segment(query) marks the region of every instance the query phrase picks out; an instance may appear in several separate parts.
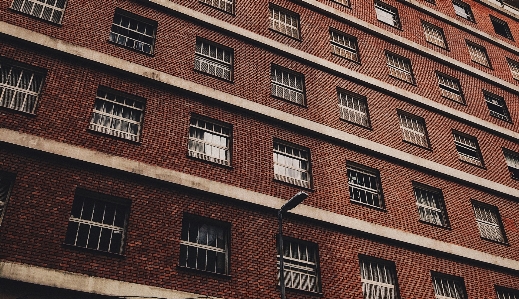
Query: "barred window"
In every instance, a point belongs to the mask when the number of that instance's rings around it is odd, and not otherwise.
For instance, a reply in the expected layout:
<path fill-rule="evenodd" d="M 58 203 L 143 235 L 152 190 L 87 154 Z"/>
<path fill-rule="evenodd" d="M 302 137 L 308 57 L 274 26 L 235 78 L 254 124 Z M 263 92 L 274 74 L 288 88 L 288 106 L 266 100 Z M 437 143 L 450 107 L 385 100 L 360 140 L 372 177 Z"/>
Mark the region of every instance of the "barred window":
<path fill-rule="evenodd" d="M 497 207 L 473 200 L 472 202 L 476 220 L 479 231 L 482 238 L 502 243 L 506 243 L 506 238 L 501 220 L 498 209 Z"/>
<path fill-rule="evenodd" d="M 425 222 L 444 227 L 448 227 L 449 224 L 442 192 L 442 190 L 431 187 L 417 183 L 413 183 L 414 187 L 414 192 L 416 200 L 416 203 L 420 218 L 420 220 Z"/>
<path fill-rule="evenodd" d="M 76 191 L 76 195 L 73 203 L 65 240 L 65 244 L 106 252 L 118 254 L 122 254 L 123 249 L 130 203 L 127 200 L 109 197 L 109 196 L 86 191 Z"/>
<path fill-rule="evenodd" d="M 472 61 L 487 67 L 490 67 L 490 61 L 489 59 L 485 48 L 481 46 L 468 41 L 467 40 L 467 45 L 470 56 Z"/>
<path fill-rule="evenodd" d="M 437 73 L 438 83 L 440 88 L 441 94 L 444 97 L 460 103 L 464 103 L 464 100 L 462 91 L 461 86 L 458 79 L 453 78 L 449 76 L 439 73 Z"/>
<path fill-rule="evenodd" d="M 14 110 L 29 113 L 34 113 L 40 92 L 44 76 L 43 74 L 31 70 L 27 68 L 23 67 L 0 60 L 0 106 L 3 107 Z"/>
<path fill-rule="evenodd" d="M 229 232 L 230 225 L 209 219 L 189 215 L 184 217 L 183 221 L 180 245 L 180 266 L 198 270 L 221 274 L 229 274 Z"/>
<path fill-rule="evenodd" d="M 458 0 L 454 0 L 453 2 L 453 6 L 456 14 L 457 15 L 467 20 L 474 22 L 474 18 L 470 5 Z"/>
<path fill-rule="evenodd" d="M 512 289 L 495 286 L 496 290 L 497 298 L 500 299 L 519 299 L 519 290 Z"/>
<path fill-rule="evenodd" d="M 271 72 L 271 92 L 272 96 L 278 97 L 301 105 L 305 105 L 305 97 L 304 82 L 304 78 L 302 74 L 290 71 L 274 65 L 272 65 Z"/>
<path fill-rule="evenodd" d="M 197 39 L 196 43 L 195 60 L 195 64 L 194 69 L 209 74 L 216 77 L 231 81 L 233 74 L 233 51 L 229 48 L 200 39 Z"/>
<path fill-rule="evenodd" d="M 505 102 L 503 97 L 498 96 L 485 91 L 484 92 L 484 97 L 487 104 L 490 114 L 491 115 L 497 118 L 507 121 L 511 121 L 508 109 Z"/>
<path fill-rule="evenodd" d="M 300 39 L 299 16 L 295 13 L 273 5 L 270 5 L 270 28 L 276 31 L 296 39 Z"/>
<path fill-rule="evenodd" d="M 66 0 L 13 0 L 11 7 L 12 9 L 53 23 L 60 24 L 62 20 L 63 14 L 65 10 Z"/>
<path fill-rule="evenodd" d="M 519 62 L 515 61 L 511 59 L 507 58 L 507 61 L 513 78 L 517 80 L 519 80 Z"/>
<path fill-rule="evenodd" d="M 354 37 L 338 31 L 334 30 L 330 30 L 330 41 L 331 45 L 332 53 L 356 62 L 360 61 L 359 60 L 358 52 L 357 39 Z"/>
<path fill-rule="evenodd" d="M 466 135 L 458 132 L 453 131 L 453 135 L 455 143 L 456 148 L 459 155 L 459 159 L 466 162 L 479 166 L 483 166 L 483 163 L 478 143 L 476 138 L 471 136 Z"/>
<path fill-rule="evenodd" d="M 370 122 L 367 101 L 366 97 L 361 96 L 350 92 L 338 89 L 338 95 L 340 114 L 340 118 L 346 121 L 366 127 L 370 128 Z"/>
<path fill-rule="evenodd" d="M 431 24 L 424 21 L 422 21 L 422 25 L 424 30 L 424 34 L 427 42 L 431 43 L 442 48 L 447 48 L 446 40 L 444 34 L 443 29 L 441 28 Z"/>
<path fill-rule="evenodd" d="M 128 95 L 106 88 L 99 88 L 97 94 L 89 127 L 89 129 L 98 132 L 129 140 L 137 142 L 139 141 L 143 117 L 144 104 L 144 100 L 134 96 Z"/>
<path fill-rule="evenodd" d="M 407 113 L 402 112 L 398 112 L 400 123 L 400 127 L 402 131 L 404 140 L 411 143 L 424 147 L 429 148 L 429 143 L 424 119 Z"/>
<path fill-rule="evenodd" d="M 490 19 L 494 28 L 494 29 L 497 34 L 509 39 L 513 40 L 513 37 L 509 28 L 508 24 L 504 21 L 493 16 L 490 16 Z"/>
<path fill-rule="evenodd" d="M 400 21 L 397 9 L 387 4 L 380 1 L 376 1 L 374 2 L 376 13 L 377 19 L 382 22 L 394 27 L 399 28 L 401 27 Z"/>
<path fill-rule="evenodd" d="M 120 9 L 116 9 L 114 16 L 109 39 L 109 41 L 125 47 L 149 54 L 153 53 L 157 23 L 153 21 Z"/>
<path fill-rule="evenodd" d="M 390 76 L 392 76 L 399 79 L 412 84 L 414 83 L 414 80 L 411 67 L 411 63 L 409 59 L 401 57 L 391 53 L 386 52 L 387 62 L 388 67 Z"/>
<path fill-rule="evenodd" d="M 516 180 L 519 180 L 519 153 L 517 153 L 510 151 L 506 149 L 503 149 L 503 153 L 510 173 L 512 178 Z"/>
<path fill-rule="evenodd" d="M 234 11 L 234 0 L 200 0 L 200 2 L 204 3 L 211 6 L 229 13 L 233 13 Z"/>
<path fill-rule="evenodd" d="M 310 243 L 283 238 L 283 252 L 285 287 L 295 289 L 312 292 L 320 292 L 320 275 L 318 269 L 318 262 L 317 245 Z M 278 282 L 279 280 L 279 254 L 278 256 Z"/>
<path fill-rule="evenodd" d="M 273 157 L 274 167 L 274 178 L 288 183 L 307 188 L 310 188 L 311 183 L 309 151 L 294 145 L 278 141 L 274 141 Z"/>
<path fill-rule="evenodd" d="M 7 205 L 9 200 L 11 187 L 13 182 L 11 177 L 5 174 L 0 173 L 0 225 L 2 224 L 2 220 L 3 220 Z"/>
<path fill-rule="evenodd" d="M 349 7 L 350 5 L 350 1 L 348 0 L 332 0 L 332 1 L 343 5 Z"/>
<path fill-rule="evenodd" d="M 350 199 L 351 201 L 358 202 L 373 207 L 380 208 L 384 208 L 383 196 L 380 181 L 380 176 L 378 170 L 372 169 L 348 161 L 347 170 Z"/>
<path fill-rule="evenodd" d="M 230 165 L 230 154 L 231 130 L 229 125 L 220 124 L 219 122 L 211 121 L 207 119 L 198 117 L 192 117 L 190 123 L 188 146 L 188 155 L 197 158 L 224 165 Z"/>
<path fill-rule="evenodd" d="M 363 296 L 364 299 L 396 299 L 400 297 L 398 289 L 395 266 L 393 262 L 371 258 L 369 257 L 359 256 L 360 263 L 361 279 L 362 284 Z"/>
<path fill-rule="evenodd" d="M 465 290 L 463 278 L 443 274 L 434 272 L 431 273 L 435 295 L 435 299 L 467 299 L 467 296 Z"/>

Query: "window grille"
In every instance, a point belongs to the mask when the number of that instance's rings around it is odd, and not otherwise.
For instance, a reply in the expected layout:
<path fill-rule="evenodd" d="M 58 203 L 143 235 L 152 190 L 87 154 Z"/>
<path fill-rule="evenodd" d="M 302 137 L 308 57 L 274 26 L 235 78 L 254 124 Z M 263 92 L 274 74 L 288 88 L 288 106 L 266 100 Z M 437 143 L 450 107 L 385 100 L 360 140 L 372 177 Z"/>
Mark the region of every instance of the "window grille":
<path fill-rule="evenodd" d="M 497 207 L 484 204 L 479 202 L 473 201 L 473 207 L 477 224 L 481 237 L 487 239 L 498 242 L 505 243 L 506 239 L 502 225 Z"/>
<path fill-rule="evenodd" d="M 211 6 L 227 12 L 229 13 L 233 13 L 234 9 L 234 0 L 200 0 L 200 2 L 207 4 Z"/>
<path fill-rule="evenodd" d="M 460 103 L 464 103 L 463 95 L 459 81 L 459 80 L 453 78 L 439 73 L 437 73 L 437 76 L 441 94 L 444 97 Z"/>
<path fill-rule="evenodd" d="M 69 220 L 65 242 L 67 244 L 79 247 L 118 254 L 122 254 L 126 229 L 129 205 L 119 203 L 105 199 L 104 195 L 94 196 L 86 196 L 76 194 L 72 207 L 72 211 Z"/>
<path fill-rule="evenodd" d="M 422 25 L 424 30 L 424 34 L 427 42 L 428 42 L 445 49 L 447 46 L 443 30 L 440 28 L 436 26 L 426 22 L 422 22 Z"/>
<path fill-rule="evenodd" d="M 512 76 L 514 79 L 519 80 L 519 62 L 512 60 L 508 58 L 507 59 Z"/>
<path fill-rule="evenodd" d="M 463 279 L 457 277 L 447 276 L 437 273 L 432 273 L 433 286 L 435 291 L 435 299 L 468 299 L 465 291 Z"/>
<path fill-rule="evenodd" d="M 449 226 L 448 219 L 446 214 L 444 201 L 442 193 L 440 189 L 433 188 L 426 186 L 415 184 L 414 188 L 414 192 L 416 200 L 416 203 L 420 217 L 420 220 L 429 223 L 440 226 L 447 227 Z"/>
<path fill-rule="evenodd" d="M 519 290 L 509 289 L 498 287 L 496 287 L 497 298 L 500 299 L 519 299 Z"/>
<path fill-rule="evenodd" d="M 191 217 L 184 218 L 180 244 L 180 266 L 219 274 L 229 274 L 229 231 L 227 225 L 217 224 L 213 221 Z"/>
<path fill-rule="evenodd" d="M 295 289 L 312 292 L 319 292 L 320 288 L 319 283 L 319 273 L 317 263 L 317 246 L 292 240 L 283 239 L 283 252 L 285 287 Z M 278 282 L 279 280 L 279 254 L 278 256 Z"/>
<path fill-rule="evenodd" d="M 400 57 L 386 51 L 387 63 L 389 70 L 389 74 L 392 76 L 412 84 L 414 83 L 414 81 L 411 68 L 411 64 L 409 60 L 405 58 Z"/>
<path fill-rule="evenodd" d="M 471 7 L 467 4 L 461 1 L 455 0 L 454 2 L 453 0 L 453 5 L 456 15 L 457 15 L 467 20 L 474 22 L 474 17 L 471 10 Z"/>
<path fill-rule="evenodd" d="M 44 76 L 41 74 L 0 61 L 0 106 L 3 107 L 14 110 L 29 113 L 34 113 Z"/>
<path fill-rule="evenodd" d="M 350 4 L 349 0 L 332 0 L 332 1 L 343 5 L 349 7 L 350 5 Z"/>
<path fill-rule="evenodd" d="M 428 148 L 429 144 L 427 133 L 424 120 L 420 118 L 403 113 L 398 114 L 400 121 L 400 127 L 402 131 L 404 140 L 417 145 Z"/>
<path fill-rule="evenodd" d="M 497 118 L 499 118 L 506 121 L 510 121 L 510 117 L 504 98 L 501 97 L 484 91 L 484 97 L 491 115 Z"/>
<path fill-rule="evenodd" d="M 274 142 L 273 160 L 274 162 L 274 178 L 285 182 L 307 188 L 310 188 L 310 167 L 309 154 L 307 150 L 299 148 L 279 142 Z"/>
<path fill-rule="evenodd" d="M 377 19 L 382 22 L 392 26 L 395 27 L 400 28 L 401 25 L 397 9 L 384 3 L 379 1 L 375 1 L 375 8 Z"/>
<path fill-rule="evenodd" d="M 396 272 L 394 264 L 386 261 L 379 261 L 366 258 L 361 258 L 360 265 L 362 288 L 364 296 L 363 299 L 398 299 L 399 297 L 397 285 Z"/>
<path fill-rule="evenodd" d="M 384 208 L 384 204 L 380 182 L 380 177 L 378 171 L 355 165 L 350 165 L 347 169 L 350 198 L 351 201 L 358 202 L 370 206 L 378 208 Z"/>
<path fill-rule="evenodd" d="M 483 166 L 481 155 L 478 144 L 476 138 L 463 135 L 459 134 L 460 133 L 453 132 L 454 139 L 456 148 L 459 155 L 460 160 L 479 166 Z"/>
<path fill-rule="evenodd" d="M 509 28 L 508 24 L 504 21 L 493 16 L 490 16 L 491 21 L 493 25 L 494 29 L 497 34 L 502 36 L 508 39 L 513 39 L 513 37 Z"/>
<path fill-rule="evenodd" d="M 487 67 L 490 67 L 490 62 L 485 48 L 481 46 L 471 43 L 467 41 L 467 44 L 468 50 L 470 54 L 471 60 L 477 63 Z"/>
<path fill-rule="evenodd" d="M 272 65 L 271 72 L 271 95 L 277 97 L 296 103 L 304 106 L 305 102 L 304 79 L 302 75 L 297 73 L 288 71 Z"/>
<path fill-rule="evenodd" d="M 143 116 L 144 102 L 103 89 L 98 89 L 90 124 L 88 129 L 95 131 L 133 141 L 138 142 L 140 134 Z"/>
<path fill-rule="evenodd" d="M 231 81 L 232 80 L 233 58 L 233 51 L 222 46 L 199 39 L 196 40 L 195 63 L 194 69 L 209 74 L 216 77 Z"/>
<path fill-rule="evenodd" d="M 1 225 L 9 199 L 12 182 L 12 180 L 5 175 L 0 174 L 0 225 Z"/>
<path fill-rule="evenodd" d="M 367 102 L 366 98 L 349 92 L 338 90 L 338 95 L 340 114 L 340 118 L 347 121 L 366 127 L 370 127 L 370 122 L 368 109 Z"/>
<path fill-rule="evenodd" d="M 66 0 L 13 0 L 11 7 L 12 9 L 53 23 L 61 24 L 63 14 L 65 10 Z"/>
<path fill-rule="evenodd" d="M 518 180 L 519 180 L 519 154 L 505 149 L 503 149 L 503 153 L 510 173 L 512 178 Z"/>
<path fill-rule="evenodd" d="M 227 126 L 220 125 L 204 120 L 195 118 L 191 118 L 190 124 L 188 146 L 188 154 L 189 156 L 213 162 L 224 165 L 230 165 L 230 152 L 229 154 L 230 136 L 231 130 Z"/>
<path fill-rule="evenodd" d="M 109 40 L 114 43 L 142 52 L 149 54 L 152 54 L 154 45 L 156 25 L 153 21 L 149 20 L 146 22 L 142 21 L 143 18 L 120 10 L 116 10 L 113 20 Z"/>
<path fill-rule="evenodd" d="M 348 59 L 354 61 L 358 62 L 359 60 L 357 42 L 356 38 L 339 32 L 334 30 L 330 30 L 330 41 L 331 45 L 332 53 Z"/>
<path fill-rule="evenodd" d="M 296 39 L 300 39 L 299 18 L 297 14 L 285 10 L 271 5 L 270 10 L 270 28 L 276 31 L 294 38 Z"/>

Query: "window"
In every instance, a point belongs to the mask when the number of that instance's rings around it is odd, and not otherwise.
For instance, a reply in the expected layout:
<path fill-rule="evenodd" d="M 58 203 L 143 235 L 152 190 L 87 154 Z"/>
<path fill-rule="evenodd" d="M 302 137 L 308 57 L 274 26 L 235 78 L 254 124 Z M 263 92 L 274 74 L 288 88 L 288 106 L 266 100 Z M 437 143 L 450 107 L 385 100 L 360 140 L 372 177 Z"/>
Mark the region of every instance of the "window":
<path fill-rule="evenodd" d="M 497 34 L 509 39 L 513 40 L 513 37 L 509 28 L 508 24 L 504 21 L 497 18 L 493 16 L 490 16 L 490 19 L 494 28 L 494 29 Z"/>
<path fill-rule="evenodd" d="M 44 76 L 41 72 L 36 72 L 22 66 L 17 63 L 10 63 L 0 60 L 0 106 L 3 107 L 14 110 L 29 113 L 34 113 L 41 88 L 43 82 Z"/>
<path fill-rule="evenodd" d="M 130 204 L 128 200 L 116 198 L 109 196 L 81 190 L 77 190 L 73 203 L 65 240 L 65 244 L 106 252 L 117 254 L 122 254 L 123 250 Z"/>
<path fill-rule="evenodd" d="M 497 207 L 473 200 L 472 202 L 476 220 L 479 231 L 482 238 L 502 243 L 506 243 L 506 238 L 500 216 Z"/>
<path fill-rule="evenodd" d="M 89 129 L 98 132 L 129 140 L 137 142 L 139 141 L 142 123 L 144 106 L 144 100 L 136 97 L 105 88 L 99 88 L 97 94 L 91 119 Z"/>
<path fill-rule="evenodd" d="M 340 114 L 340 118 L 346 121 L 366 127 L 370 128 L 370 122 L 367 101 L 366 97 L 361 96 L 350 92 L 338 89 L 338 95 Z"/>
<path fill-rule="evenodd" d="M 296 13 L 288 11 L 284 9 L 271 4 L 270 7 L 270 28 L 273 30 L 294 38 L 296 39 L 300 39 L 299 17 Z"/>
<path fill-rule="evenodd" d="M 331 45 L 332 53 L 353 61 L 359 62 L 357 39 L 354 37 L 338 31 L 336 30 L 330 29 L 330 41 Z"/>
<path fill-rule="evenodd" d="M 193 269 L 220 274 L 229 274 L 229 242 L 230 225 L 226 223 L 220 222 L 213 220 L 189 215 L 185 215 L 183 221 L 180 245 L 180 266 Z"/>
<path fill-rule="evenodd" d="M 467 296 L 465 290 L 463 278 L 443 274 L 434 272 L 431 273 L 435 295 L 435 299 L 467 299 Z"/>
<path fill-rule="evenodd" d="M 448 218 L 446 212 L 443 196 L 441 190 L 421 184 L 417 183 L 413 183 L 415 197 L 416 199 L 416 203 L 420 218 L 420 220 L 425 222 L 444 227 L 448 227 L 449 225 Z"/>
<path fill-rule="evenodd" d="M 511 175 L 512 179 L 519 180 L 519 154 L 506 149 L 503 149 L 503 153 L 508 167 L 508 169 Z"/>
<path fill-rule="evenodd" d="M 386 52 L 387 62 L 388 67 L 390 76 L 392 76 L 399 79 L 412 84 L 414 83 L 414 81 L 412 73 L 411 64 L 410 60 L 396 55 L 388 52 Z"/>
<path fill-rule="evenodd" d="M 439 85 L 442 97 L 444 97 L 460 103 L 464 103 L 463 93 L 458 79 L 439 73 L 436 73 L 437 75 Z"/>
<path fill-rule="evenodd" d="M 471 42 L 467 41 L 467 45 L 470 55 L 472 61 L 487 67 L 490 67 L 490 62 L 485 48 Z"/>
<path fill-rule="evenodd" d="M 378 20 L 389 25 L 398 28 L 402 27 L 401 26 L 400 21 L 397 9 L 389 5 L 379 1 L 375 1 L 374 6 L 375 4 L 376 15 Z"/>
<path fill-rule="evenodd" d="M 510 70 L 514 79 L 519 80 L 519 62 L 515 61 L 511 59 L 507 58 L 507 61 L 509 65 Z"/>
<path fill-rule="evenodd" d="M 272 65 L 271 72 L 271 92 L 272 96 L 284 99 L 301 105 L 305 105 L 305 97 L 304 82 L 304 78 L 302 74 L 293 72 L 278 66 Z"/>
<path fill-rule="evenodd" d="M 447 46 L 443 30 L 441 28 L 426 22 L 422 21 L 422 25 L 424 30 L 424 34 L 427 42 L 428 42 L 445 49 L 447 48 Z"/>
<path fill-rule="evenodd" d="M 499 118 L 506 121 L 511 121 L 509 113 L 505 102 L 503 97 L 498 96 L 485 91 L 484 92 L 484 97 L 491 115 L 497 118 Z"/>
<path fill-rule="evenodd" d="M 473 22 L 475 21 L 470 6 L 462 1 L 455 0 L 453 1 L 453 5 L 456 15 L 457 15 L 465 19 Z"/>
<path fill-rule="evenodd" d="M 497 298 L 500 299 L 519 299 L 519 290 L 512 289 L 496 286 L 495 289 L 496 287 Z"/>
<path fill-rule="evenodd" d="M 436 4 L 435 1 L 436 0 L 426 0 L 424 1 L 432 4 Z"/>
<path fill-rule="evenodd" d="M 332 0 L 332 1 L 343 5 L 349 7 L 350 5 L 350 4 L 349 0 Z"/>
<path fill-rule="evenodd" d="M 150 20 L 120 9 L 116 9 L 114 16 L 109 39 L 111 42 L 142 52 L 149 54 L 153 53 L 155 38 L 155 33 L 157 25 L 155 21 Z"/>
<path fill-rule="evenodd" d="M 194 69 L 209 74 L 216 77 L 231 81 L 233 73 L 233 52 L 231 49 L 197 38 L 195 54 L 195 64 Z"/>
<path fill-rule="evenodd" d="M 284 237 L 283 242 L 283 252 L 285 287 L 295 289 L 312 292 L 320 292 L 320 277 L 318 267 L 318 250 L 316 244 L 295 240 Z M 278 264 L 278 273 L 279 271 L 279 262 Z M 278 274 L 278 282 L 279 280 L 279 272 Z"/>
<path fill-rule="evenodd" d="M 5 212 L 10 195 L 10 192 L 12 184 L 12 179 L 8 175 L 0 173 L 0 225 L 1 225 Z"/>
<path fill-rule="evenodd" d="M 216 8 L 232 14 L 234 11 L 234 0 L 200 0 L 200 2 L 201 2 Z"/>
<path fill-rule="evenodd" d="M 224 165 L 230 165 L 230 152 L 231 130 L 229 125 L 225 125 L 220 123 L 196 116 L 191 118 L 190 124 L 188 146 L 188 155 L 200 159 Z"/>
<path fill-rule="evenodd" d="M 399 111 L 398 114 L 400 122 L 400 127 L 402 131 L 403 135 L 403 140 L 429 149 L 429 142 L 424 119 L 401 111 Z"/>
<path fill-rule="evenodd" d="M 397 282 L 395 264 L 389 261 L 363 256 L 359 256 L 361 276 L 362 288 L 364 296 L 362 297 L 365 299 L 395 299 L 399 298 L 399 294 Z"/>
<path fill-rule="evenodd" d="M 456 148 L 459 155 L 459 159 L 466 162 L 479 166 L 483 166 L 482 159 L 477 140 L 476 138 L 465 134 L 453 131 L 453 135 L 455 143 Z"/>
<path fill-rule="evenodd" d="M 294 145 L 278 141 L 274 141 L 273 159 L 274 165 L 274 178 L 285 182 L 307 188 L 310 188 L 311 183 L 310 166 L 309 151 Z"/>
<path fill-rule="evenodd" d="M 350 201 L 361 203 L 373 207 L 380 208 L 384 208 L 383 196 L 380 183 L 380 176 L 378 171 L 367 167 L 350 162 L 348 162 L 347 169 L 348 181 L 350 197 Z"/>
<path fill-rule="evenodd" d="M 63 14 L 65 10 L 66 0 L 13 0 L 11 8 L 14 10 L 54 23 L 61 24 Z"/>

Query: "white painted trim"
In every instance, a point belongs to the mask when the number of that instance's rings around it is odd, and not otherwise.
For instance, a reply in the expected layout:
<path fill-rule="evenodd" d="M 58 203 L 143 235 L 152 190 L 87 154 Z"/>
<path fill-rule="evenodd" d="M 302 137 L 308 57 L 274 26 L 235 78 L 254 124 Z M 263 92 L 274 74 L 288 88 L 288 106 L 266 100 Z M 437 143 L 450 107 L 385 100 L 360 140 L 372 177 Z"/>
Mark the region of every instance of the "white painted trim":
<path fill-rule="evenodd" d="M 206 297 L 201 295 L 145 285 L 103 278 L 96 277 L 70 272 L 62 271 L 25 264 L 4 261 L 0 261 L 0 278 L 53 287 L 89 293 L 109 296 L 148 297 L 175 299 L 188 299 L 203 298 L 218 299 L 214 297 Z"/>
<path fill-rule="evenodd" d="M 214 194 L 273 209 L 278 209 L 286 202 L 282 199 L 215 181 L 117 156 L 110 155 L 100 152 L 2 128 L 0 128 L 0 141 L 77 160 L 143 176 Z M 305 205 L 300 205 L 291 211 L 298 215 L 376 236 L 393 240 L 422 248 L 430 249 L 438 252 L 445 253 L 496 266 L 519 271 L 519 261 L 504 258 L 476 250 L 445 242 L 377 224 Z M 518 190 L 485 180 L 463 172 L 445 167 L 423 159 L 415 157 L 414 163 L 423 163 L 427 166 L 446 168 L 444 173 L 451 177 L 466 181 L 479 180 L 474 183 L 482 184 L 491 189 L 508 192 L 515 197 L 519 195 Z M 355 137 L 360 145 L 373 146 L 375 143 Z M 397 157 L 398 152 L 388 147 L 378 145 L 381 151 L 389 151 Z M 292 120 L 299 121 L 297 117 L 292 116 Z M 401 154 L 410 158 L 409 154 Z"/>

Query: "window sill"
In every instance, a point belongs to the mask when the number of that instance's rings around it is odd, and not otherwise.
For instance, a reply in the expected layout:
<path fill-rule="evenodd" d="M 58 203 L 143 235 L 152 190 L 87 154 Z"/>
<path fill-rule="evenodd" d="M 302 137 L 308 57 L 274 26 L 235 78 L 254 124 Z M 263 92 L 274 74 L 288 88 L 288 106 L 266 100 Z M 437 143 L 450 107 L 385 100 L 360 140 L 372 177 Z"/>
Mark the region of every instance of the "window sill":
<path fill-rule="evenodd" d="M 426 39 L 427 44 L 432 45 L 436 48 L 437 48 L 450 52 L 450 50 L 447 45 L 444 47 L 428 41 Z"/>
<path fill-rule="evenodd" d="M 230 83 L 234 83 L 233 79 L 235 78 L 230 79 L 226 79 L 221 77 L 219 77 L 210 73 L 198 70 L 194 68 L 192 69 L 196 72 L 195 73 L 201 74 L 217 79 Z M 231 69 L 231 77 L 233 77 L 233 72 Z"/>
<path fill-rule="evenodd" d="M 506 239 L 504 242 L 502 242 L 498 241 L 482 237 L 481 235 L 480 237 L 482 240 L 497 244 L 503 245 L 509 247 L 510 247 L 510 245 Z"/>
<path fill-rule="evenodd" d="M 185 266 L 178 265 L 176 266 L 178 270 L 183 272 L 196 274 L 199 275 L 205 275 L 217 278 L 230 280 L 233 277 L 229 274 L 224 274 L 211 272 L 197 269 Z"/>
<path fill-rule="evenodd" d="M 284 33 L 280 31 L 278 31 L 272 28 L 269 28 L 269 30 L 278 34 L 282 34 L 281 35 L 297 41 L 302 42 L 302 38 L 301 37 L 297 38 L 294 37 Z"/>
<path fill-rule="evenodd" d="M 301 188 L 305 190 L 312 191 L 312 192 L 315 191 L 312 186 L 308 187 L 303 186 L 296 184 L 295 184 L 285 181 L 281 179 L 273 178 L 273 181 L 276 182 L 282 183 L 287 185 L 290 186 Z M 311 183 L 310 184 L 311 186 Z"/>
<path fill-rule="evenodd" d="M 341 55 L 337 54 L 333 52 L 331 52 L 332 55 L 348 61 L 352 62 L 356 64 L 361 65 L 360 58 L 358 60 L 354 60 Z M 359 56 L 359 53 L 357 53 L 357 56 Z"/>
<path fill-rule="evenodd" d="M 204 159 L 195 157 L 189 154 L 189 150 L 188 153 L 187 152 L 186 157 L 192 160 L 203 162 L 213 165 L 218 166 L 232 170 L 235 168 L 231 165 L 232 164 L 227 165 L 220 163 Z"/>
<path fill-rule="evenodd" d="M 481 165 L 475 164 L 461 159 L 457 159 L 460 161 L 465 164 L 477 167 L 485 170 L 488 169 L 484 166 L 483 162 Z"/>
<path fill-rule="evenodd" d="M 155 51 L 154 46 L 152 53 L 148 53 L 141 51 L 138 50 L 130 47 L 125 46 L 115 42 L 111 41 L 108 39 L 107 41 L 108 43 L 116 46 L 120 48 L 122 48 L 133 51 L 134 52 L 145 55 L 151 57 L 155 57 Z"/>
<path fill-rule="evenodd" d="M 451 226 L 450 225 L 444 226 L 440 225 L 425 221 L 426 220 L 419 219 L 418 221 L 421 223 L 429 225 L 435 227 L 448 230 L 452 230 Z"/>
<path fill-rule="evenodd" d="M 403 30 L 401 25 L 397 26 L 387 23 L 377 19 L 379 23 L 381 23 L 392 28 L 396 29 L 400 31 L 404 31 Z"/>
<path fill-rule="evenodd" d="M 404 82 L 411 85 L 416 86 L 417 86 L 415 81 L 413 77 L 413 81 L 411 82 L 404 80 L 398 77 L 394 76 L 390 74 L 389 77 L 396 79 L 399 81 Z"/>
<path fill-rule="evenodd" d="M 127 257 L 123 254 L 121 254 L 103 251 L 98 250 L 89 248 L 81 247 L 70 244 L 62 243 L 62 247 L 72 250 L 74 250 L 87 253 L 92 253 L 92 254 L 105 256 L 117 258 L 121 259 L 125 259 Z"/>
<path fill-rule="evenodd" d="M 384 212 L 388 212 L 386 208 L 385 210 L 385 207 L 379 207 L 363 203 L 364 202 L 361 202 L 353 200 L 350 197 L 350 203 L 351 203 L 363 206 L 363 207 L 367 207 L 378 211 Z"/>
<path fill-rule="evenodd" d="M 402 141 L 405 143 L 419 148 L 430 151 L 431 152 L 433 151 L 431 147 L 430 142 L 429 141 L 429 146 L 427 147 L 411 142 L 403 139 Z"/>
<path fill-rule="evenodd" d="M 308 295 L 312 296 L 323 297 L 323 293 L 321 292 L 306 291 L 304 290 L 294 288 L 286 287 L 285 286 L 285 290 L 288 292 L 296 294 L 301 294 Z M 280 290 L 279 282 L 278 281 L 277 289 Z"/>
<path fill-rule="evenodd" d="M 135 141 L 128 139 L 105 133 L 101 132 L 88 128 L 87 127 L 87 131 L 93 134 L 94 134 L 106 137 L 112 138 L 123 141 L 131 143 L 137 145 L 141 145 L 141 138 L 138 139 L 140 140 Z"/>

